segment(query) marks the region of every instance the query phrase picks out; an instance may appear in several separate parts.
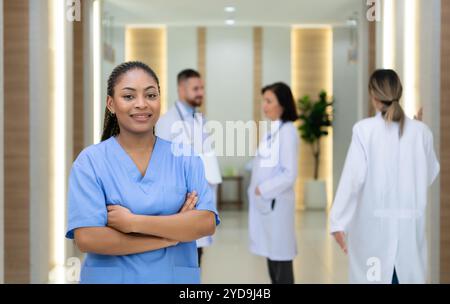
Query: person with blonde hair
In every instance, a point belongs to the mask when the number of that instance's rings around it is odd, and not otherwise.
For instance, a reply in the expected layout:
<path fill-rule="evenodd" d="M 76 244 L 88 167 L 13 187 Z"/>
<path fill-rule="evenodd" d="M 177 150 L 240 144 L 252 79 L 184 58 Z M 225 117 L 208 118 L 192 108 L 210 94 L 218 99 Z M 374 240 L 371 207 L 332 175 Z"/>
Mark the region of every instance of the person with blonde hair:
<path fill-rule="evenodd" d="M 376 116 L 357 122 L 353 128 L 353 136 L 330 215 L 330 231 L 349 258 L 349 283 L 379 283 L 383 284 L 414 283 L 426 283 L 428 260 L 425 228 L 426 209 L 428 190 L 438 175 L 440 168 L 434 149 L 432 132 L 424 123 L 406 117 L 400 103 L 402 95 L 402 83 L 394 70 L 376 70 L 369 80 L 369 89 L 373 104 L 377 111 Z"/>

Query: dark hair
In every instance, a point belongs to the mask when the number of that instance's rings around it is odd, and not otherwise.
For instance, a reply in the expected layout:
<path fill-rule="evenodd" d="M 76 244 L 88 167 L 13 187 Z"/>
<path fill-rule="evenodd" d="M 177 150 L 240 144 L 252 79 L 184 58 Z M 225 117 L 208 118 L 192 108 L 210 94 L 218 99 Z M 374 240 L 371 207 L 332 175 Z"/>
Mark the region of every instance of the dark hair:
<path fill-rule="evenodd" d="M 276 96 L 280 105 L 283 109 L 283 112 L 280 119 L 284 122 L 290 121 L 293 122 L 297 120 L 298 118 L 297 110 L 295 104 L 293 95 L 291 90 L 289 86 L 282 82 L 279 82 L 266 86 L 262 88 L 262 95 L 267 91 L 273 92 Z"/>
<path fill-rule="evenodd" d="M 197 71 L 192 69 L 186 69 L 177 74 L 177 83 L 179 84 L 184 81 L 188 80 L 190 78 L 201 78 L 201 74 Z"/>
<path fill-rule="evenodd" d="M 383 104 L 381 111 L 384 118 L 387 122 L 398 122 L 400 126 L 399 129 L 399 136 L 402 137 L 405 120 L 405 114 L 400 104 L 400 100 L 402 96 L 403 88 L 400 79 L 394 70 L 386 69 L 375 70 L 369 81 L 369 91 L 372 96 Z"/>
<path fill-rule="evenodd" d="M 114 98 L 114 89 L 116 85 L 120 80 L 123 75 L 132 70 L 141 69 L 154 79 L 157 84 L 158 92 L 160 92 L 160 87 L 159 80 L 156 74 L 149 66 L 144 63 L 137 61 L 133 61 L 129 62 L 126 62 L 119 65 L 113 70 L 108 80 L 107 87 L 107 95 Z M 112 114 L 106 106 L 105 113 L 103 131 L 101 141 L 109 139 L 110 137 L 118 135 L 120 131 L 116 115 Z"/>

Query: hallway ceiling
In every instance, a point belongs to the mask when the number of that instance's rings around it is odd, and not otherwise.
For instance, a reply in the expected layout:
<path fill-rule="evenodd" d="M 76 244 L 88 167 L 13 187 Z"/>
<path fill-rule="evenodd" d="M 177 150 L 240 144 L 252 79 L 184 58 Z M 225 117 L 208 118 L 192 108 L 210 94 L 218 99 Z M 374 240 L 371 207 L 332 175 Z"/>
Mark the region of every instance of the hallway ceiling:
<path fill-rule="evenodd" d="M 126 0 L 105 0 L 105 12 L 110 16 L 114 16 L 115 25 L 135 24 L 142 25 L 146 24 L 153 25 L 157 24 L 174 25 L 203 25 L 207 26 L 224 25 L 228 16 L 233 16 L 236 21 L 236 26 L 243 25 L 258 25 L 289 26 L 295 24 L 325 24 L 338 25 L 343 24 L 356 11 L 362 10 L 363 0 Z M 229 5 L 236 6 L 236 13 L 225 13 L 224 8 Z"/>

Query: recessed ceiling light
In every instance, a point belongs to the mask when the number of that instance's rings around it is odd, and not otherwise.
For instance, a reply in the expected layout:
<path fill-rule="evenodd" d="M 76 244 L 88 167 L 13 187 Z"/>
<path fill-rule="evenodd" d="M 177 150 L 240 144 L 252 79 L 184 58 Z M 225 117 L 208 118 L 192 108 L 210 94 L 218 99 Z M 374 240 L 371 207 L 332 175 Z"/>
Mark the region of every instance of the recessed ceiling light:
<path fill-rule="evenodd" d="M 228 19 L 224 22 L 228 25 L 234 25 L 235 24 L 235 20 L 233 19 Z"/>
<path fill-rule="evenodd" d="M 353 19 L 349 18 L 351 19 L 347 19 L 346 22 L 347 26 L 352 27 L 356 27 L 358 25 L 357 20 Z"/>
<path fill-rule="evenodd" d="M 236 10 L 237 9 L 233 6 L 226 6 L 225 9 L 225 11 L 231 13 L 231 12 L 235 12 Z"/>

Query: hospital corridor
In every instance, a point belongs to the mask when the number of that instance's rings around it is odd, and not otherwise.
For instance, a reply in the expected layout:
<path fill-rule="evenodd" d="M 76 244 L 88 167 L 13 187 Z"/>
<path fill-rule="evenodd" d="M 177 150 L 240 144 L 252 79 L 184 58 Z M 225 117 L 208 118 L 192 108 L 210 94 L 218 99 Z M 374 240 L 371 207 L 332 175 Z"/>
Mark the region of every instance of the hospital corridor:
<path fill-rule="evenodd" d="M 303 285 L 345 285 L 450 284 L 450 0 L 0 0 L 0 287 L 19 284 L 71 288 L 87 284 L 151 285 L 150 289 L 176 296 L 179 290 L 195 283 L 195 291 L 231 286 L 264 297 L 272 288 Z M 158 291 L 156 284 L 171 285 Z M 282 288 L 273 297 L 285 295 Z"/>
<path fill-rule="evenodd" d="M 248 252 L 248 213 L 230 210 L 220 212 L 225 224 L 216 231 L 215 238 L 217 245 L 206 249 L 204 256 L 204 265 L 202 271 L 202 282 L 208 284 L 224 284 L 232 282 L 238 284 L 269 284 L 270 280 L 266 275 L 266 260 L 260 257 L 256 258 Z M 347 260 L 325 229 L 327 217 L 322 211 L 308 211 L 306 212 L 297 212 L 296 217 L 297 231 L 302 232 L 297 235 L 299 255 L 294 264 L 294 273 L 296 280 L 295 284 L 348 284 L 347 273 Z"/>

